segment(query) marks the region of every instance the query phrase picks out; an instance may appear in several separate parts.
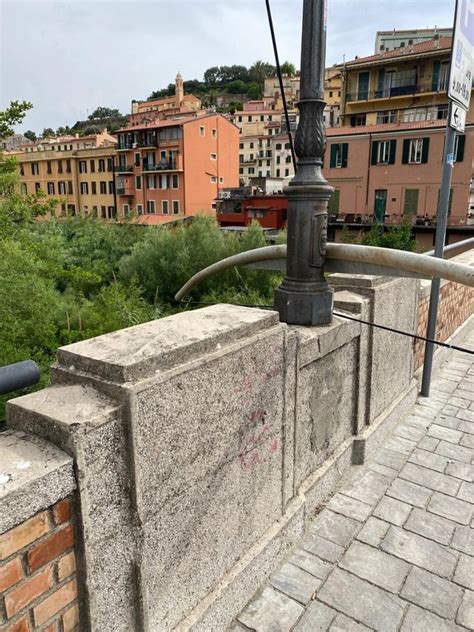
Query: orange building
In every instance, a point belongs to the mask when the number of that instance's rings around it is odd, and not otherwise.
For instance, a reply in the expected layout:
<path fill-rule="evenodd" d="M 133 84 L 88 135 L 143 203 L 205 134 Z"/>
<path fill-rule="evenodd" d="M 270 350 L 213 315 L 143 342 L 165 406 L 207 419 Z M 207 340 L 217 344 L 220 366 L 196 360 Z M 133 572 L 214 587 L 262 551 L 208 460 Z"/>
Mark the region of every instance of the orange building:
<path fill-rule="evenodd" d="M 118 132 L 117 159 L 114 169 L 116 176 L 116 189 L 120 214 L 136 213 L 141 223 L 162 223 L 180 216 L 192 216 L 200 212 L 210 214 L 215 212 L 215 200 L 223 187 L 236 187 L 239 183 L 239 129 L 222 115 L 200 111 L 191 114 L 156 120 L 147 124 L 133 125 Z"/>

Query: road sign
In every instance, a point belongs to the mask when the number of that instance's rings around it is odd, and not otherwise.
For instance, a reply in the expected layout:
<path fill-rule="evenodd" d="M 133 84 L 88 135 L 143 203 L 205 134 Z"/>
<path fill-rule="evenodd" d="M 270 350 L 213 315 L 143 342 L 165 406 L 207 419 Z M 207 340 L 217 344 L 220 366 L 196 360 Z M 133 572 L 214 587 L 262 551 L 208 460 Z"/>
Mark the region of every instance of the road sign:
<path fill-rule="evenodd" d="M 452 128 L 461 133 L 464 133 L 465 129 L 466 116 L 467 112 L 464 108 L 458 105 L 453 103 L 451 108 L 450 115 L 449 124 Z"/>
<path fill-rule="evenodd" d="M 473 75 L 474 55 L 474 0 L 456 0 L 456 8 L 453 43 L 451 58 L 450 75 L 449 82 L 448 97 L 467 110 L 469 109 Z"/>

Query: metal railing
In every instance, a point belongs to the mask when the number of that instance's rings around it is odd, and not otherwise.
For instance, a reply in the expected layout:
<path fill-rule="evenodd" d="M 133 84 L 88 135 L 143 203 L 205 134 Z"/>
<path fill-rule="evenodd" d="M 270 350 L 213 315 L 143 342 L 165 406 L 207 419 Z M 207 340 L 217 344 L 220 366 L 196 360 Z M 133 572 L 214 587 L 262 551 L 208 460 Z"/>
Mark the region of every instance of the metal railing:
<path fill-rule="evenodd" d="M 143 163 L 143 171 L 148 172 L 168 170 L 176 170 L 176 161 L 167 161 L 165 162 L 156 163 L 152 164 L 148 163 Z"/>
<path fill-rule="evenodd" d="M 410 85 L 399 86 L 395 86 L 388 88 L 377 90 L 369 90 L 361 92 L 350 92 L 346 94 L 346 102 L 363 101 L 375 99 L 386 99 L 401 96 L 432 92 L 444 92 L 445 88 L 440 87 L 434 90 L 433 90 L 432 86 L 421 86 L 414 84 L 408 84 Z"/>
<path fill-rule="evenodd" d="M 40 379 L 40 373 L 38 365 L 34 362 L 30 360 L 24 361 L 0 367 L 0 395 L 4 395 L 17 390 L 32 386 L 38 383 Z"/>
<path fill-rule="evenodd" d="M 114 173 L 132 173 L 133 171 L 133 166 L 131 165 L 120 165 L 120 164 L 114 166 Z"/>

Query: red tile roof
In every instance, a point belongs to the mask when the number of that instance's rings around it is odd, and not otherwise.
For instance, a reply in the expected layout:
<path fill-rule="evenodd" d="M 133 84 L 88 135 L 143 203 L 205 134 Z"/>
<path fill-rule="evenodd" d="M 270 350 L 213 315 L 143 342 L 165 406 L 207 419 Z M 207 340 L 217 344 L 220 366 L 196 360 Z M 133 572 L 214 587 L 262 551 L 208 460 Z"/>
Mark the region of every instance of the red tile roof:
<path fill-rule="evenodd" d="M 384 61 L 389 59 L 404 58 L 430 52 L 435 52 L 439 50 L 448 50 L 451 48 L 452 38 L 448 37 L 441 37 L 436 40 L 430 40 L 417 44 L 412 45 L 402 48 L 386 51 L 377 54 L 359 58 L 346 62 L 345 66 L 352 66 L 375 62 Z"/>

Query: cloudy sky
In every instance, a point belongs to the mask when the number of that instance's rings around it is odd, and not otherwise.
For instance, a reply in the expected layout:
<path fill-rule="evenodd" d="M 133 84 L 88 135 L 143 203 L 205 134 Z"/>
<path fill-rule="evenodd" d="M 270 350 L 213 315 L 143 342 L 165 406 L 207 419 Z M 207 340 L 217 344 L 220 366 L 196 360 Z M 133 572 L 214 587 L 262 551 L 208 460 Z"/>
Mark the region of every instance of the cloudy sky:
<path fill-rule="evenodd" d="M 0 0 L 0 110 L 13 99 L 29 100 L 35 105 L 17 131 L 29 129 L 39 132 L 46 126 L 56 128 L 83 119 L 99 105 L 117 107 L 128 113 L 131 99 L 144 99 L 154 90 L 164 87 L 173 81 L 178 68 L 186 79 L 201 78 L 209 66 L 240 64 L 249 66 L 258 59 L 274 62 L 264 0 L 56 0 Z M 454 0 L 329 0 L 327 64 L 373 53 L 376 30 L 449 26 L 453 23 Z M 271 0 L 281 59 L 299 65 L 302 0 Z"/>

